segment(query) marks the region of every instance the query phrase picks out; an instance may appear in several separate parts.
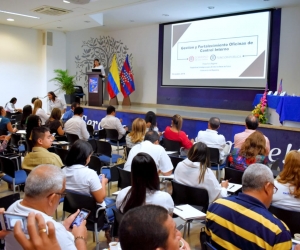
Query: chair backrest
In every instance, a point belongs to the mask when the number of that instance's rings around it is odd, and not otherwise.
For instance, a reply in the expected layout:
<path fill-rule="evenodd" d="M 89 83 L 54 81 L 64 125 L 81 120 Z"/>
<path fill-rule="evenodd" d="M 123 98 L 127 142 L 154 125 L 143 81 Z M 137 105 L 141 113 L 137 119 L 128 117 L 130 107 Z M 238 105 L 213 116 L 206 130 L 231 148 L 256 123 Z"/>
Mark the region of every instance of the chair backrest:
<path fill-rule="evenodd" d="M 74 134 L 65 134 L 67 135 L 67 139 L 71 146 L 72 144 L 73 146 L 73 143 L 79 139 L 78 135 Z"/>
<path fill-rule="evenodd" d="M 10 119 L 11 125 L 15 125 L 16 123 L 16 119 Z"/>
<path fill-rule="evenodd" d="M 15 178 L 15 171 L 17 170 L 13 161 L 10 159 L 4 156 L 0 156 L 0 159 L 2 167 L 2 171 L 6 174 L 13 178 Z"/>
<path fill-rule="evenodd" d="M 83 90 L 82 86 L 78 85 L 74 85 L 75 94 L 83 94 L 84 93 Z"/>
<path fill-rule="evenodd" d="M 114 219 L 112 233 L 112 237 L 118 237 L 118 232 L 119 226 L 124 215 L 124 214 L 121 213 L 119 209 L 113 208 L 112 208 L 114 216 Z"/>
<path fill-rule="evenodd" d="M 27 152 L 31 152 L 34 145 L 33 146 L 33 141 L 28 139 L 26 139 L 27 151 Z"/>
<path fill-rule="evenodd" d="M 93 136 L 95 137 L 93 138 L 100 139 L 105 139 L 106 141 L 106 133 L 105 129 L 100 129 L 102 130 L 94 130 Z"/>
<path fill-rule="evenodd" d="M 56 135 L 55 138 L 56 141 L 68 141 L 67 137 L 65 135 L 59 136 L 61 135 Z"/>
<path fill-rule="evenodd" d="M 92 147 L 95 154 L 97 151 L 97 144 L 95 139 L 89 139 L 88 142 Z"/>
<path fill-rule="evenodd" d="M 122 189 L 127 187 L 130 186 L 131 186 L 131 172 L 129 172 L 120 168 L 117 168 L 119 173 L 118 187 Z"/>
<path fill-rule="evenodd" d="M 113 181 L 119 181 L 119 173 L 118 168 L 122 169 L 124 168 L 124 164 L 126 163 L 120 163 L 122 164 L 117 164 L 110 168 L 111 176 L 111 177 L 110 181 L 112 182 Z"/>
<path fill-rule="evenodd" d="M 118 139 L 119 134 L 117 130 L 115 129 L 105 129 L 106 134 L 106 138 L 108 138 L 108 139 L 117 141 Z"/>
<path fill-rule="evenodd" d="M 20 122 L 22 118 L 22 113 L 18 114 L 15 114 L 11 115 L 11 119 L 15 119 L 17 121 L 15 122 Z"/>
<path fill-rule="evenodd" d="M 179 153 L 180 153 L 181 143 L 182 142 L 177 141 L 169 140 L 165 138 L 163 138 L 163 145 L 167 152 L 168 151 L 175 151 Z"/>
<path fill-rule="evenodd" d="M 219 165 L 220 161 L 219 149 L 217 148 L 209 148 L 208 146 L 210 157 L 210 161 L 211 165 Z"/>
<path fill-rule="evenodd" d="M 94 129 L 92 125 L 88 125 L 87 123 L 87 129 L 90 135 L 90 137 L 93 137 Z"/>
<path fill-rule="evenodd" d="M 13 147 L 18 147 L 18 143 L 21 139 L 21 135 L 19 134 L 11 134 L 10 146 Z"/>
<path fill-rule="evenodd" d="M 96 141 L 97 145 L 97 151 L 96 151 L 97 153 L 105 155 L 111 158 L 112 156 L 112 149 L 110 143 L 105 141 Z"/>
<path fill-rule="evenodd" d="M 89 168 L 92 169 L 97 172 L 98 175 L 100 175 L 102 166 L 102 163 L 100 159 L 96 156 L 92 155 L 90 158 L 90 161 L 88 165 Z"/>
<path fill-rule="evenodd" d="M 105 218 L 104 209 L 100 214 L 100 216 L 98 220 L 96 220 L 96 212 L 98 207 L 94 198 L 91 196 L 86 195 L 75 192 L 71 190 L 66 190 L 66 197 L 64 198 L 63 211 L 70 213 L 75 213 L 79 208 L 79 210 L 83 208 L 84 208 L 91 211 L 87 219 L 87 222 L 96 223 L 94 222 L 98 221 L 98 228 L 102 228 L 105 222 Z M 91 227 L 87 226 L 88 230 L 95 230 Z M 101 223 L 99 226 L 99 222 Z"/>
<path fill-rule="evenodd" d="M 15 202 L 15 201 L 20 200 L 20 193 L 13 193 L 15 194 L 8 195 L 0 198 L 0 201 L 1 207 L 5 209 L 6 211 L 10 206 L 11 205 Z"/>
<path fill-rule="evenodd" d="M 209 202 L 209 198 L 207 190 L 203 188 L 198 188 L 184 185 L 172 180 L 172 186 L 173 188 L 172 197 L 175 205 L 188 204 L 190 205 L 201 206 L 203 207 L 202 212 L 206 213 L 208 206 Z"/>
<path fill-rule="evenodd" d="M 271 170 L 278 170 L 279 164 L 280 166 L 280 160 L 278 159 L 274 161 L 271 166 Z"/>
<path fill-rule="evenodd" d="M 295 233 L 299 233 L 300 231 L 299 226 L 300 216 L 300 212 L 293 211 L 287 210 L 273 206 L 272 205 L 269 207 L 269 211 L 273 214 L 279 219 L 283 221 L 288 227 L 290 230 L 292 237 L 293 237 Z"/>
<path fill-rule="evenodd" d="M 225 180 L 229 180 L 229 178 L 231 183 L 242 184 L 242 177 L 244 172 L 242 171 L 237 170 L 232 168 L 227 168 L 226 166 L 225 171 Z"/>
<path fill-rule="evenodd" d="M 55 153 L 60 156 L 61 159 L 64 165 L 66 165 L 66 157 L 69 151 L 65 149 L 56 147 L 54 147 Z"/>
<path fill-rule="evenodd" d="M 174 169 L 173 170 L 174 172 L 176 168 L 178 164 L 178 163 L 184 160 L 184 158 L 175 156 L 169 155 L 170 158 Z"/>
<path fill-rule="evenodd" d="M 126 155 L 126 159 L 127 159 L 130 152 L 131 148 L 130 148 L 126 146 L 126 151 L 125 149 Z"/>

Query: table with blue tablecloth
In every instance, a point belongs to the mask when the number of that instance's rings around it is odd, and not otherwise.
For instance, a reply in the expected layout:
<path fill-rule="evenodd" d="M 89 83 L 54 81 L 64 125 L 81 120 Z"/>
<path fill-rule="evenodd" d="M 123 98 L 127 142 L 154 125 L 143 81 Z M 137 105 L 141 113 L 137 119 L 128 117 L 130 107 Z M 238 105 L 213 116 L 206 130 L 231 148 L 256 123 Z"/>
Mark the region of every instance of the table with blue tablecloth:
<path fill-rule="evenodd" d="M 300 97 L 296 96 L 279 96 L 267 95 L 267 103 L 270 117 L 269 118 L 269 122 L 275 125 L 283 124 L 285 126 L 300 127 Z M 263 95 L 261 94 L 257 94 L 252 104 L 254 106 L 256 106 L 260 101 Z M 279 117 L 275 117 L 275 110 Z"/>

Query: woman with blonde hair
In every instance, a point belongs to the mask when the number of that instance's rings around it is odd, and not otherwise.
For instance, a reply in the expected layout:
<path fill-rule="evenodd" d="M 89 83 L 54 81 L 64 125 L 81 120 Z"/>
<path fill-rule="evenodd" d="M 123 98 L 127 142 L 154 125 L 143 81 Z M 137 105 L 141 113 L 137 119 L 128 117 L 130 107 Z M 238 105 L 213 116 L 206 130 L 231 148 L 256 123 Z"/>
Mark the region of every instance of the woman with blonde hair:
<path fill-rule="evenodd" d="M 141 143 L 144 139 L 144 138 L 146 131 L 146 121 L 140 118 L 137 118 L 133 121 L 132 126 L 132 130 L 126 137 L 126 146 L 129 148 L 131 148 L 137 144 Z"/>
<path fill-rule="evenodd" d="M 42 108 L 42 101 L 40 99 L 36 99 L 34 102 L 34 108 L 32 114 L 35 115 L 39 116 L 42 122 L 42 125 L 45 125 L 45 123 L 48 119 L 49 117 L 46 113 Z"/>
<path fill-rule="evenodd" d="M 53 108 L 52 112 L 51 113 L 50 118 L 46 121 L 45 126 L 49 127 L 50 131 L 50 133 L 55 133 L 59 135 L 64 135 L 64 130 L 62 128 L 62 124 L 60 120 L 61 118 L 61 110 L 58 108 Z"/>
<path fill-rule="evenodd" d="M 268 153 L 266 149 L 266 141 L 264 136 L 260 131 L 256 131 L 250 135 L 245 141 L 242 145 L 240 149 L 235 147 L 232 151 L 231 155 L 229 157 L 230 166 L 233 168 L 243 171 L 250 165 L 254 163 L 259 163 L 266 164 L 267 162 L 267 157 Z"/>
<path fill-rule="evenodd" d="M 172 117 L 171 126 L 167 126 L 164 133 L 164 137 L 169 140 L 175 141 L 179 141 L 180 142 L 182 147 L 187 150 L 191 148 L 194 142 L 194 139 L 189 140 L 188 137 L 185 132 L 181 130 L 183 121 L 182 117 L 179 115 L 177 114 Z"/>
<path fill-rule="evenodd" d="M 178 163 L 174 173 L 174 180 L 179 183 L 189 186 L 207 189 L 209 198 L 209 203 L 211 203 L 215 200 L 220 197 L 226 197 L 227 193 L 228 181 L 222 182 L 220 187 L 219 182 L 210 168 L 210 159 L 208 147 L 204 143 L 198 142 L 193 145 L 189 151 L 186 159 Z"/>
<path fill-rule="evenodd" d="M 272 205 L 285 209 L 300 212 L 300 152 L 293 150 L 288 153 L 285 158 L 285 163 L 282 171 L 274 182 L 274 185 L 279 189 L 273 196 Z"/>

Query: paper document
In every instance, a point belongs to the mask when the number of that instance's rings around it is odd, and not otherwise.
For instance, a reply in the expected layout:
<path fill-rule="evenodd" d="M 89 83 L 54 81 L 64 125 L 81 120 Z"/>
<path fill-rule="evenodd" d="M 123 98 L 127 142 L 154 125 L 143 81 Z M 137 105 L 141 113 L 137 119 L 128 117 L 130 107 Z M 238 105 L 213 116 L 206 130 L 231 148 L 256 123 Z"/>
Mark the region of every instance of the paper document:
<path fill-rule="evenodd" d="M 204 219 L 206 218 L 206 214 L 195 208 L 187 204 L 186 205 L 182 205 L 176 206 L 174 208 L 173 213 L 177 215 L 183 219 L 185 220 L 198 219 Z"/>
<path fill-rule="evenodd" d="M 26 134 L 26 130 L 19 130 L 15 133 L 20 134 Z"/>
<path fill-rule="evenodd" d="M 242 185 L 233 183 L 229 183 L 227 190 L 229 192 L 233 193 L 237 191 L 242 188 Z M 220 185 L 221 187 L 221 184 Z"/>

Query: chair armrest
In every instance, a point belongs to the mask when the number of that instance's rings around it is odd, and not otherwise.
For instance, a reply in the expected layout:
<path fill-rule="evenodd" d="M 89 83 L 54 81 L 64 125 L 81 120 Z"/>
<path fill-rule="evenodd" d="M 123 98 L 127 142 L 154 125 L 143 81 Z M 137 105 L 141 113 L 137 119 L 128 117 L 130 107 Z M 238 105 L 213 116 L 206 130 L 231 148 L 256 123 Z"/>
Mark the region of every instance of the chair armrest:
<path fill-rule="evenodd" d="M 96 212 L 96 218 L 98 218 L 98 215 L 101 210 L 105 210 L 107 208 L 105 207 L 99 207 Z"/>

